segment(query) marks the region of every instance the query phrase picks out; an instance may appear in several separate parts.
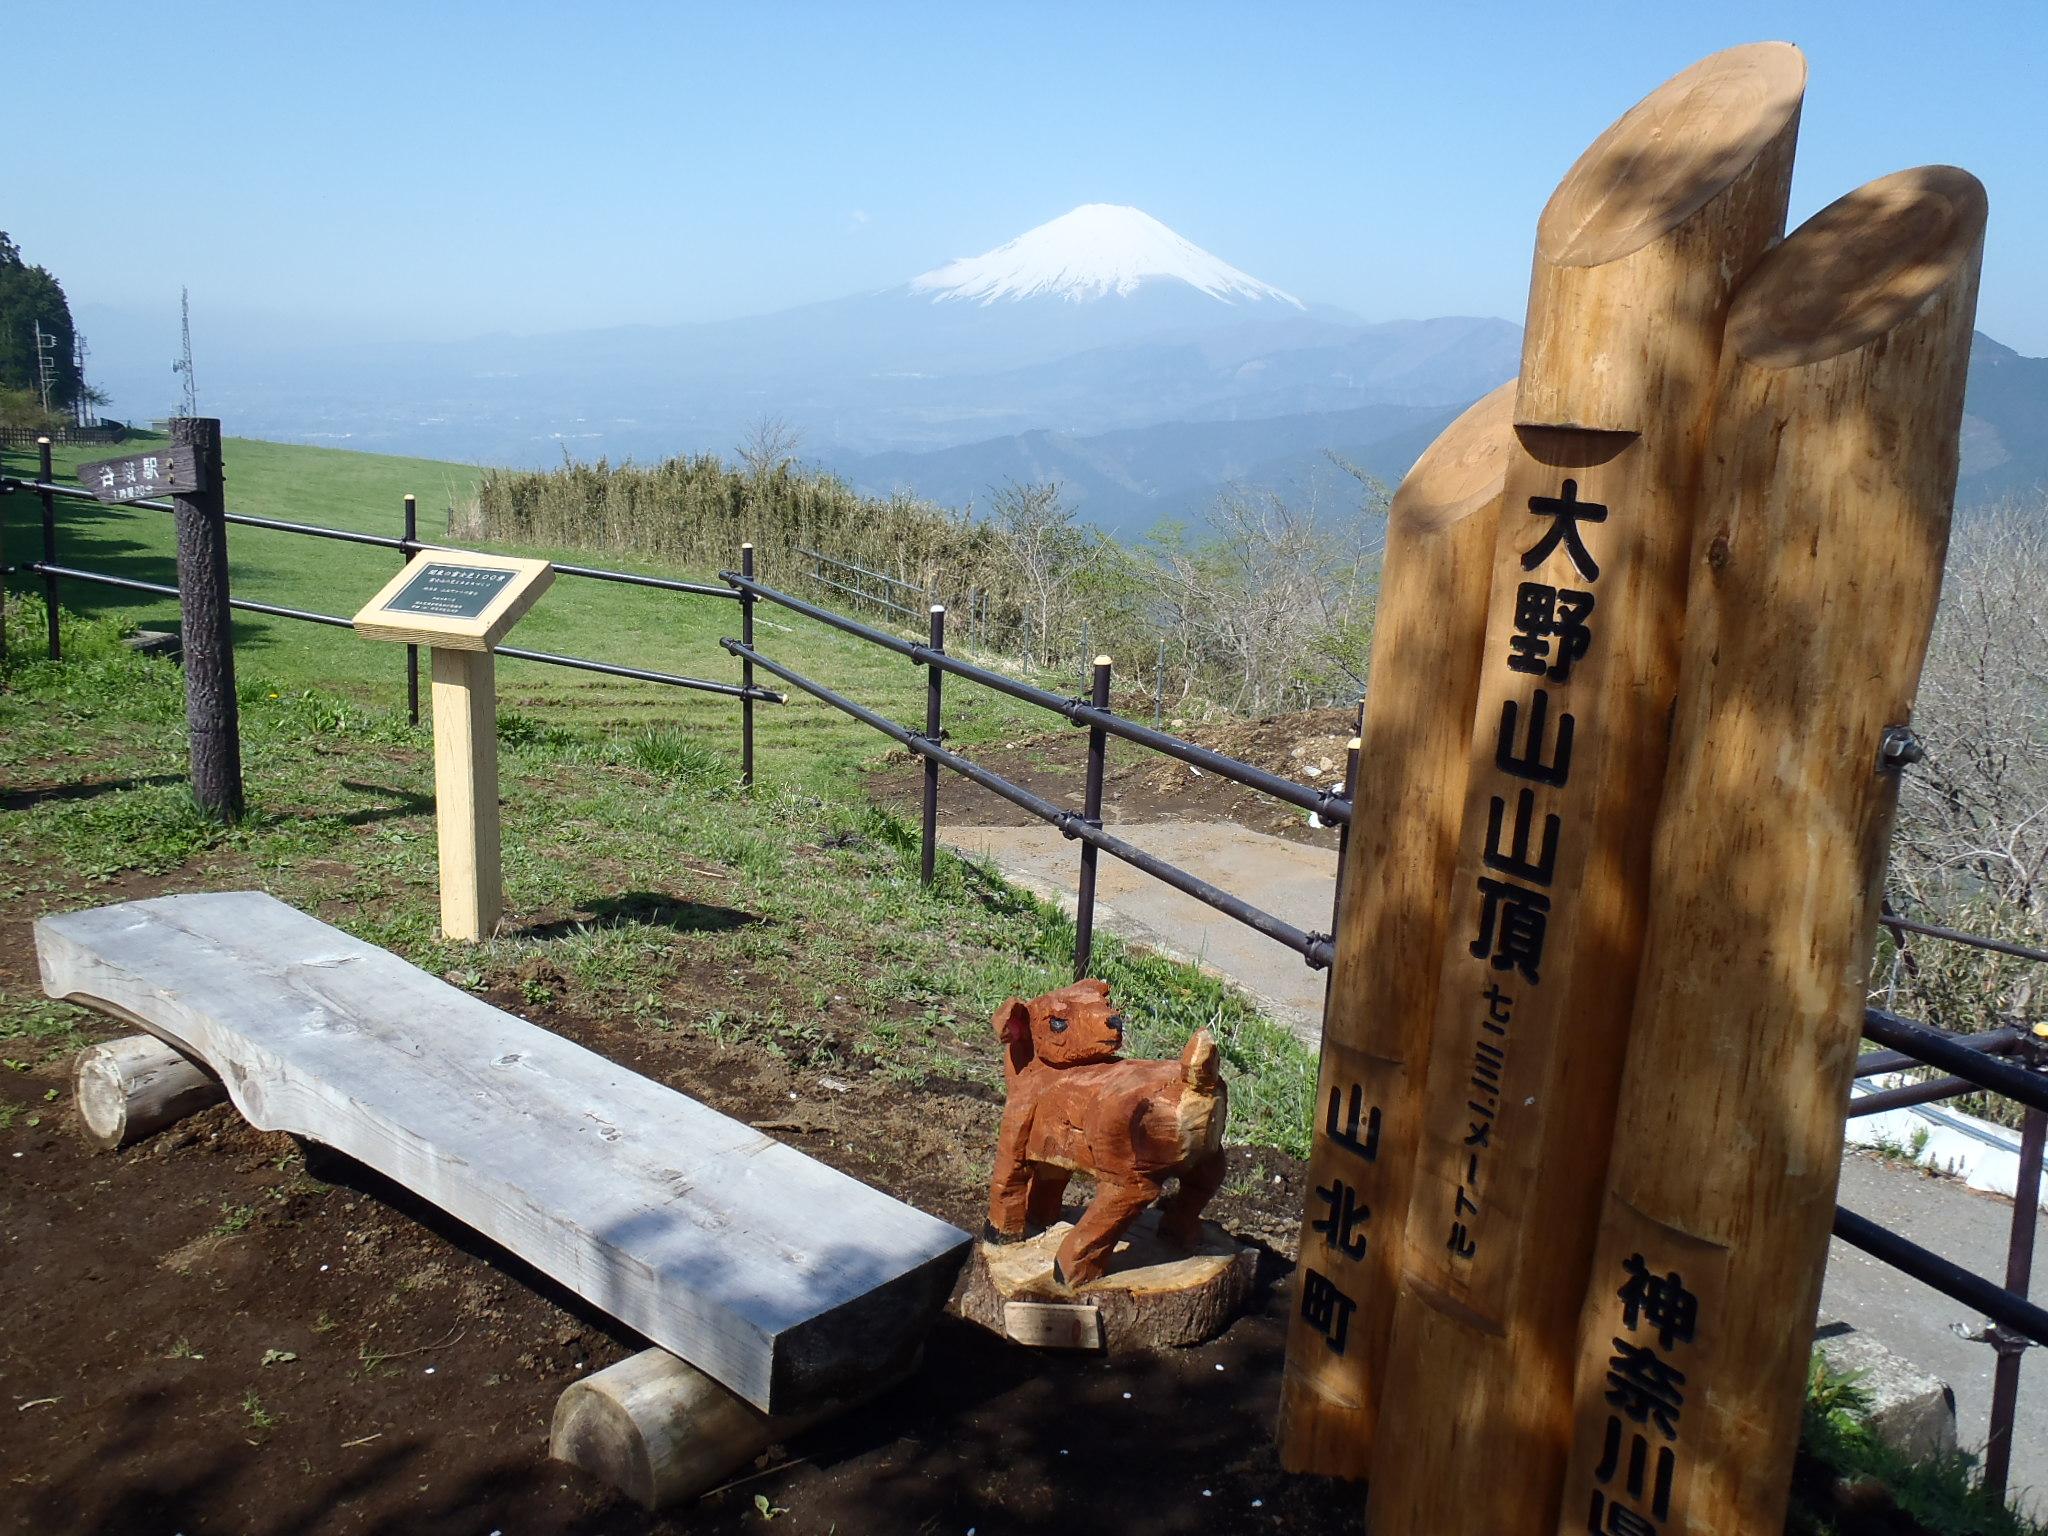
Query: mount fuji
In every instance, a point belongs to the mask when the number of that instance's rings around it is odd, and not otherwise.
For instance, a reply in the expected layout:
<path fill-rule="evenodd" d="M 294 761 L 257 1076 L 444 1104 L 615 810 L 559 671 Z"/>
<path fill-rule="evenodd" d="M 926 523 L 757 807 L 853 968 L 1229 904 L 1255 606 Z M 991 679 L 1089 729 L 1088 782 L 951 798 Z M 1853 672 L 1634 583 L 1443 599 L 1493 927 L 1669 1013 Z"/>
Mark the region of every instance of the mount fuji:
<path fill-rule="evenodd" d="M 1241 271 L 1196 246 L 1138 208 L 1122 205 L 1086 204 L 980 256 L 956 260 L 912 279 L 907 288 L 913 296 L 929 296 L 932 302 L 975 301 L 986 307 L 997 302 L 1052 297 L 1075 303 L 1133 296 L 1147 283 L 1177 282 L 1226 305 L 1277 303 L 1304 310 L 1300 300 Z"/>
<path fill-rule="evenodd" d="M 893 287 L 767 315 L 711 323 L 483 338 L 449 345 L 385 344 L 310 351 L 259 335 L 237 348 L 215 343 L 207 360 L 209 407 L 242 434 L 506 464 L 729 451 L 755 420 L 780 416 L 802 433 L 805 455 L 873 491 L 914 491 L 957 506 L 1011 477 L 1057 476 L 1094 520 L 1125 531 L 1192 510 L 1217 482 L 1258 473 L 1282 476 L 1336 448 L 1396 477 L 1429 431 L 1516 369 L 1520 328 L 1504 320 L 1455 318 L 1373 324 L 1297 297 L 1203 249 L 1139 208 L 1090 202 L 983 253 L 944 262 Z M 84 312 L 119 412 L 159 415 L 164 339 L 124 348 L 133 317 L 91 314 Z"/>

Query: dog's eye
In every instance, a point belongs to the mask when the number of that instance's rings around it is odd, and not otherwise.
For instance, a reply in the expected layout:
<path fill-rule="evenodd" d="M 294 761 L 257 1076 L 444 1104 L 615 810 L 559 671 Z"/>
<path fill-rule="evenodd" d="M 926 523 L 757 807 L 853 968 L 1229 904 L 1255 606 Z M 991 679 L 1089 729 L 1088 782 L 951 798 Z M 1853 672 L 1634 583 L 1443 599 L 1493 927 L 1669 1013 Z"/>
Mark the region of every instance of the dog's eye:
<path fill-rule="evenodd" d="M 1055 1033 L 1064 1033 L 1068 1027 L 1068 1019 L 1056 1017 L 1050 1020 L 1050 1030 Z"/>

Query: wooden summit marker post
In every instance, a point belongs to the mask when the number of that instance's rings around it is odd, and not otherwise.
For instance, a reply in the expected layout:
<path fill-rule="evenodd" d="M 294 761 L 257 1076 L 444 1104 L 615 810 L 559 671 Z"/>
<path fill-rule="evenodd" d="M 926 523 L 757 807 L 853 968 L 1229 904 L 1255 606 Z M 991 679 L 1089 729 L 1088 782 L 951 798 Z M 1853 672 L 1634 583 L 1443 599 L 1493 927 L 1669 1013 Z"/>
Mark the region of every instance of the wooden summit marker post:
<path fill-rule="evenodd" d="M 1389 508 L 1382 583 L 1350 828 L 1322 1048 L 1302 1247 L 1288 1337 L 1278 1432 L 1282 1464 L 1293 1471 L 1360 1479 L 1367 1471 L 1397 1276 L 1389 1267 L 1402 1248 L 1380 1236 L 1403 1222 L 1414 1161 L 1421 1090 L 1437 996 L 1436 956 L 1442 953 L 1461 820 L 1504 470 L 1512 444 L 1513 381 L 1473 405 L 1446 429 L 1404 478 Z M 1357 1304 L 1341 1325 L 1311 1323 L 1340 1298 Z"/>
<path fill-rule="evenodd" d="M 1578 1357 L 1576 1430 L 1559 1531 L 1779 1532 L 1782 1528 L 1801 1418 L 1810 1333 L 1819 1299 L 1901 759 L 1888 737 L 1907 721 L 1935 612 L 1947 539 L 1986 213 L 1984 190 L 1966 171 L 1933 166 L 1882 178 L 1827 207 L 1774 251 L 1741 290 L 1730 316 L 1695 547 L 1671 769 L 1656 832 L 1649 933 Z"/>
<path fill-rule="evenodd" d="M 404 567 L 354 618 L 355 630 L 369 637 L 430 646 L 442 932 L 449 938 L 474 942 L 491 934 L 502 907 L 493 648 L 551 584 L 554 572 L 549 562 L 458 551 L 431 551 Z"/>
<path fill-rule="evenodd" d="M 1571 1430 L 1571 1374 L 1639 960 L 1651 830 L 1663 778 L 1700 454 L 1727 310 L 1735 288 L 1783 233 L 1805 64 L 1789 44 L 1758 44 L 1720 52 L 1671 79 L 1604 132 L 1559 184 L 1540 221 L 1488 615 L 1462 828 L 1424 1096 L 1416 1169 L 1395 1270 L 1401 1276 L 1372 1463 L 1368 1517 L 1376 1536 L 1550 1533 L 1556 1518 Z"/>

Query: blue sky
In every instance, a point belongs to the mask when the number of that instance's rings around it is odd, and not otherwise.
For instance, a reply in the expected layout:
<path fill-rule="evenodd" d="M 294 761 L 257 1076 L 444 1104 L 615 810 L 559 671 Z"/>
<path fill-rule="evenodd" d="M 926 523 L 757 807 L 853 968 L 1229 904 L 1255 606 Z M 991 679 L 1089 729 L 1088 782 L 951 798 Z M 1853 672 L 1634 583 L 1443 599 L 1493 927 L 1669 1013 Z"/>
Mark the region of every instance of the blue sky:
<path fill-rule="evenodd" d="M 728 317 L 885 286 L 955 256 L 979 252 L 1083 201 L 1132 202 L 1259 278 L 1374 319 L 1456 313 L 1521 315 L 1536 213 L 1585 143 L 1633 101 L 1703 53 L 1738 42 L 1783 36 L 1810 59 L 1794 222 L 1866 179 L 1912 164 L 1949 160 L 1987 182 L 1992 208 L 1980 325 L 2025 353 L 2048 353 L 2048 133 L 2039 110 L 2048 57 L 2048 3 L 1863 4 L 1109 5 L 391 5 L 131 6 L 88 3 L 45 8 L 43 174 L 8 176 L 0 225 L 64 281 L 74 304 L 174 314 L 179 283 L 191 285 L 196 320 L 281 316 L 315 334 L 440 336 Z M 117 92 L 124 69 L 158 83 Z"/>

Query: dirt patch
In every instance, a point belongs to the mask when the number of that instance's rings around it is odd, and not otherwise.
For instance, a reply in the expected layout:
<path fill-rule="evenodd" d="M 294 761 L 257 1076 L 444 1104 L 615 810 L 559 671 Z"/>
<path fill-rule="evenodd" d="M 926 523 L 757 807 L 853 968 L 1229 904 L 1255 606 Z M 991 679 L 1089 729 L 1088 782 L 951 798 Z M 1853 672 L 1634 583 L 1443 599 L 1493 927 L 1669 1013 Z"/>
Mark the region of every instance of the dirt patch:
<path fill-rule="evenodd" d="M 1104 789 L 1105 822 L 1228 821 L 1304 843 L 1334 848 L 1335 829 L 1312 827 L 1305 812 L 1221 777 L 1113 738 L 1108 743 Z M 1186 739 L 1304 784 L 1342 789 L 1348 740 L 1356 731 L 1355 711 L 1330 709 L 1283 715 L 1256 721 L 1187 725 L 1174 731 Z M 1078 811 L 1084 804 L 1087 733 L 1074 727 L 978 749 L 968 754 L 978 763 L 1063 808 Z M 1030 825 L 1036 818 L 982 787 L 947 772 L 941 780 L 940 818 L 949 825 Z M 922 764 L 907 751 L 892 753 L 868 780 L 873 800 L 915 813 L 922 794 Z"/>
<path fill-rule="evenodd" d="M 1030 1356 L 952 1318 L 937 1330 L 920 1374 L 867 1413 L 770 1453 L 763 1474 L 673 1517 L 651 1518 L 544 1455 L 548 1416 L 566 1384 L 641 1347 L 641 1341 L 534 1271 L 360 1166 L 282 1135 L 258 1133 L 221 1105 L 119 1155 L 91 1152 L 72 1121 L 66 1059 L 0 1076 L 6 1243 L 0 1269 L 0 1410 L 9 1418 L 0 1531 L 122 1533 L 739 1531 L 761 1528 L 760 1493 L 789 1532 L 1097 1530 L 1107 1510 L 1130 1532 L 1358 1529 L 1356 1495 L 1282 1476 L 1270 1450 L 1287 1261 L 1265 1253 L 1253 1312 L 1213 1345 L 1156 1359 L 1121 1361 Z M 509 987 L 490 1000 L 777 1135 L 834 1166 L 973 1230 L 981 1219 L 999 1096 L 975 1081 L 905 1084 L 861 1061 L 808 1066 L 760 1046 L 537 1008 Z M 1299 1166 L 1277 1152 L 1238 1150 L 1213 1214 L 1246 1237 L 1284 1243 L 1299 1214 Z M 34 989 L 26 904 L 0 906 L 0 973 L 16 996 Z M 218 883 L 150 878 L 80 891 L 79 905 Z"/>

